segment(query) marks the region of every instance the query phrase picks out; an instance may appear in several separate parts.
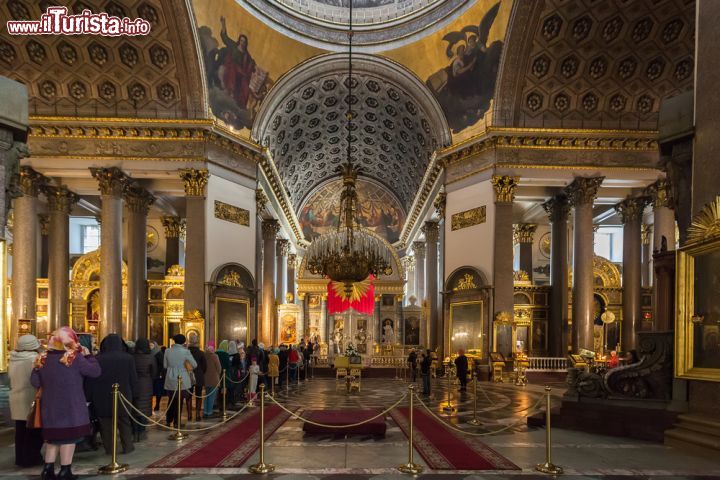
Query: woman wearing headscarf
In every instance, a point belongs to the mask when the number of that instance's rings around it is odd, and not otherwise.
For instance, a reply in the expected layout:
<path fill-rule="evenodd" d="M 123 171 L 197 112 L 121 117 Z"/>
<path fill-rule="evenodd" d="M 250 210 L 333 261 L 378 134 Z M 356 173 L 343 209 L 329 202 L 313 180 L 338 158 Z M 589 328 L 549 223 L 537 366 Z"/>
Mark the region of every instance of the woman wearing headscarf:
<path fill-rule="evenodd" d="M 55 479 L 54 465 L 59 453 L 61 467 L 57 479 L 62 480 L 75 480 L 71 467 L 76 443 L 91 433 L 90 421 L 83 386 L 84 377 L 95 378 L 101 375 L 101 366 L 88 350 L 80 345 L 76 334 L 70 327 L 62 327 L 54 332 L 48 343 L 48 351 L 37 358 L 31 376 L 31 382 L 34 387 L 43 389 L 41 406 L 42 432 L 46 445 L 44 458 L 45 464 L 41 474 L 41 480 Z"/>
<path fill-rule="evenodd" d="M 119 392 L 127 399 L 134 402 L 137 398 L 138 384 L 138 379 L 135 362 L 133 356 L 125 350 L 124 342 L 118 334 L 109 334 L 102 340 L 97 360 L 100 365 L 102 372 L 100 376 L 88 382 L 87 387 L 89 399 L 100 422 L 101 438 L 106 453 L 111 455 L 112 449 L 113 421 L 113 401 L 112 386 L 117 383 L 119 387 Z M 123 453 L 129 453 L 134 451 L 131 420 L 124 408 L 120 408 L 117 417 L 117 425 Z"/>
<path fill-rule="evenodd" d="M 42 464 L 42 456 L 40 452 L 43 442 L 40 429 L 27 429 L 27 419 L 37 390 L 31 385 L 30 380 L 35 361 L 39 354 L 40 344 L 36 337 L 32 335 L 22 335 L 17 340 L 15 350 L 10 352 L 8 368 L 8 375 L 10 382 L 10 391 L 9 398 L 11 417 L 15 424 L 15 465 L 25 468 Z"/>
<path fill-rule="evenodd" d="M 166 374 L 164 386 L 168 396 L 172 396 L 173 391 L 176 391 L 178 387 L 178 376 L 181 380 L 181 398 L 189 398 L 189 390 L 193 387 L 193 382 L 190 375 L 193 369 L 197 367 L 197 363 L 190 352 L 185 346 L 186 338 L 183 334 L 178 334 L 173 337 L 174 344 L 165 352 L 164 359 L 164 365 L 166 369 Z M 166 416 L 167 426 L 177 426 L 182 424 L 181 420 L 182 412 L 178 410 L 178 403 L 176 399 L 170 405 Z M 191 368 L 188 371 L 188 364 Z"/>
<path fill-rule="evenodd" d="M 150 342 L 144 338 L 138 338 L 135 344 L 135 351 L 134 355 L 135 367 L 137 375 L 137 390 L 135 396 L 135 407 L 145 415 L 151 418 L 152 412 L 153 383 L 158 374 L 158 367 L 150 347 Z M 147 438 L 147 433 L 144 425 L 134 424 L 134 441 L 140 441 Z M 148 421 L 138 417 L 139 422 L 144 424 Z"/>
<path fill-rule="evenodd" d="M 217 354 L 215 352 L 214 346 L 210 343 L 204 353 L 206 365 L 206 369 L 204 377 L 204 381 L 206 398 L 204 399 L 203 412 L 206 418 L 212 416 L 217 393 L 221 386 L 219 386 L 221 371 L 220 361 Z"/>

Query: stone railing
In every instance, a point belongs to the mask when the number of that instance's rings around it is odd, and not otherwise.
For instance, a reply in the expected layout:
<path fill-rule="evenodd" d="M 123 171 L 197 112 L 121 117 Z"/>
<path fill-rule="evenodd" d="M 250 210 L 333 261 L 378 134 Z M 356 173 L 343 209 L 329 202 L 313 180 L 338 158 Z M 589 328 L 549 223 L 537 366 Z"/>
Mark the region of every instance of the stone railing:
<path fill-rule="evenodd" d="M 568 360 L 564 357 L 529 357 L 530 367 L 526 370 L 529 372 L 566 372 L 568 367 Z"/>
<path fill-rule="evenodd" d="M 374 367 L 395 368 L 407 368 L 407 361 L 406 357 L 378 356 L 373 356 L 369 358 L 371 361 L 370 366 Z M 325 355 L 317 355 L 313 357 L 317 359 L 316 366 L 327 366 L 333 362 Z M 363 359 L 363 364 L 365 364 L 366 355 L 362 355 Z"/>

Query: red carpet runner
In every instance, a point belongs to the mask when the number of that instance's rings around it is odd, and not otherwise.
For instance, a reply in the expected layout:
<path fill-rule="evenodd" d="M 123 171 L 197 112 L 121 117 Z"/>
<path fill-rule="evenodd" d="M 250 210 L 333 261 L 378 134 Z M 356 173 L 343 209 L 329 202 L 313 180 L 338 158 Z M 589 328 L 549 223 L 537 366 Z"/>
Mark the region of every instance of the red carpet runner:
<path fill-rule="evenodd" d="M 260 411 L 256 408 L 252 412 L 209 431 L 207 434 L 195 434 L 195 440 L 185 445 L 158 461 L 150 465 L 149 468 L 221 468 L 240 467 L 250 458 L 259 447 L 260 435 L 259 422 Z M 265 439 L 272 435 L 290 416 L 276 405 L 265 407 Z"/>
<path fill-rule="evenodd" d="M 414 446 L 431 469 L 436 470 L 520 470 L 517 466 L 490 448 L 475 437 L 453 432 L 442 422 L 433 417 L 422 408 L 414 408 Z M 407 437 L 409 429 L 408 407 L 394 409 L 389 413 Z"/>

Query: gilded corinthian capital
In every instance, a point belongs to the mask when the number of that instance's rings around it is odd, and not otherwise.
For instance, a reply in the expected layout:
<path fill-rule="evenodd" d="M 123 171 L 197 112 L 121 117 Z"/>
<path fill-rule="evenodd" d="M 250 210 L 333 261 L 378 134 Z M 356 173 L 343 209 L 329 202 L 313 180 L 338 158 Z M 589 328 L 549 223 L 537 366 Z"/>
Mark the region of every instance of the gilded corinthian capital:
<path fill-rule="evenodd" d="M 135 185 L 127 188 L 125 196 L 126 205 L 131 212 L 147 215 L 150 207 L 155 202 L 155 197 L 147 190 L 139 186 Z"/>
<path fill-rule="evenodd" d="M 180 217 L 174 216 L 164 216 L 160 218 L 164 229 L 166 239 L 167 238 L 179 238 L 184 227 L 184 221 Z"/>
<path fill-rule="evenodd" d="M 501 202 L 510 203 L 514 201 L 515 191 L 519 183 L 519 177 L 493 175 L 491 181 L 492 186 L 494 187 L 496 198 L 496 202 Z"/>
<path fill-rule="evenodd" d="M 412 249 L 416 258 L 424 258 L 426 254 L 426 246 L 425 242 L 419 241 L 415 241 L 412 245 Z"/>
<path fill-rule="evenodd" d="M 47 178 L 38 172 L 27 166 L 21 166 L 13 181 L 15 193 L 22 196 L 37 197 L 40 190 L 47 182 Z"/>
<path fill-rule="evenodd" d="M 265 209 L 269 201 L 269 199 L 262 188 L 258 188 L 256 191 L 256 210 L 258 214 L 261 214 Z"/>
<path fill-rule="evenodd" d="M 671 186 L 669 180 L 663 178 L 656 181 L 656 182 L 648 186 L 645 190 L 645 194 L 651 198 L 655 208 L 659 207 L 674 208 Z"/>
<path fill-rule="evenodd" d="M 286 239 L 277 239 L 276 250 L 276 255 L 281 257 L 285 257 L 289 255 L 290 249 L 290 241 Z"/>
<path fill-rule="evenodd" d="M 279 222 L 274 219 L 262 220 L 262 233 L 263 239 L 268 240 L 275 239 L 280 229 Z"/>
<path fill-rule="evenodd" d="M 629 197 L 615 205 L 615 209 L 620 215 L 623 223 L 627 223 L 639 221 L 642 219 L 643 212 L 649 201 L 648 197 L 641 196 L 643 197 Z"/>
<path fill-rule="evenodd" d="M 514 243 L 533 243 L 533 237 L 535 232 L 537 228 L 537 224 L 515 224 L 514 227 L 513 238 L 514 236 Z"/>
<path fill-rule="evenodd" d="M 567 196 L 563 194 L 558 194 L 541 205 L 548 215 L 550 222 L 559 222 L 567 220 L 570 209 L 570 205 Z"/>
<path fill-rule="evenodd" d="M 596 177 L 577 177 L 565 188 L 565 192 L 572 206 L 575 207 L 579 205 L 592 204 L 596 198 L 599 188 L 605 177 L 603 176 Z"/>
<path fill-rule="evenodd" d="M 64 186 L 57 187 L 55 186 L 46 186 L 43 190 L 48 202 L 48 208 L 52 211 L 59 211 L 68 214 L 70 213 L 74 204 L 78 202 L 79 196 L 75 193 L 69 190 Z"/>
<path fill-rule="evenodd" d="M 179 172 L 180 178 L 184 181 L 185 195 L 191 197 L 205 197 L 205 188 L 208 182 L 209 174 L 207 169 L 180 169 Z"/>
<path fill-rule="evenodd" d="M 431 243 L 437 243 L 439 239 L 439 223 L 436 221 L 426 221 L 421 229 L 424 234 L 426 238 L 426 242 Z"/>
<path fill-rule="evenodd" d="M 90 169 L 92 176 L 98 180 L 101 195 L 116 196 L 121 196 L 128 183 L 129 178 L 123 171 L 116 167 L 104 168 L 99 168 L 91 167 Z"/>

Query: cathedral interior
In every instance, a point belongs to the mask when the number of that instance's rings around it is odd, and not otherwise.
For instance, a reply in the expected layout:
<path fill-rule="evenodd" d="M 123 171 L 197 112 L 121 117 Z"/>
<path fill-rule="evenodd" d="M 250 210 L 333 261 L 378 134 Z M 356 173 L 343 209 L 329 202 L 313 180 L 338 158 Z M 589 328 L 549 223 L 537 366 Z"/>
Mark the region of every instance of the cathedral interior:
<path fill-rule="evenodd" d="M 720 475 L 720 211 L 718 109 L 720 0 L 0 0 L 0 185 L 0 373 L 0 475 L 36 476 L 39 468 L 18 469 L 13 464 L 7 359 L 20 336 L 32 334 L 44 345 L 57 329 L 66 325 L 99 345 L 109 333 L 170 347 L 177 334 L 198 339 L 202 350 L 233 340 L 249 348 L 256 339 L 269 353 L 281 345 L 314 345 L 295 381 L 270 380 L 262 408 L 249 390 L 249 410 L 187 424 L 189 440 L 168 440 L 164 429 L 152 427 L 145 447 L 119 457 L 129 467 L 124 476 L 228 478 L 253 471 L 274 478 L 401 478 L 409 473 L 464 478 L 546 477 L 558 465 L 579 478 L 679 478 Z M 99 15 L 145 21 L 147 33 L 18 33 L 11 24 L 38 21 L 55 5 L 66 7 L 66 16 Z M 336 410 L 342 424 L 376 425 L 363 412 L 381 412 L 382 438 L 329 431 L 313 437 L 307 429 Z M 224 458 L 191 454 L 249 425 L 253 440 L 237 439 Z M 76 471 L 91 477 L 110 457 L 99 451 L 76 453 Z M 433 359 L 427 372 L 408 359 L 413 351 Z M 430 396 L 420 396 L 421 375 L 433 385 Z M 470 361 L 467 372 L 456 365 L 461 352 Z M 263 472 L 264 454 L 277 468 Z"/>

